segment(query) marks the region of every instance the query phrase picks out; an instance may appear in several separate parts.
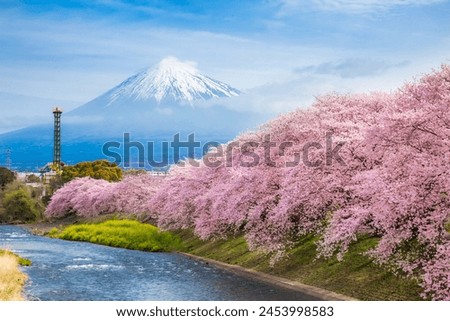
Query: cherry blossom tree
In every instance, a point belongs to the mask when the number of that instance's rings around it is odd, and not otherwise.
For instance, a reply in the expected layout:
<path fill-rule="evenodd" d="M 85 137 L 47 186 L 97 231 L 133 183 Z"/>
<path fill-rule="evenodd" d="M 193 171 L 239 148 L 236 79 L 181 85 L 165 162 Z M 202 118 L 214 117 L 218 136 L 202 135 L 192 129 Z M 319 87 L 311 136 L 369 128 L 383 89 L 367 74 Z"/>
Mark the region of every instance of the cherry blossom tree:
<path fill-rule="evenodd" d="M 305 233 L 323 234 L 320 244 L 320 255 L 330 256 L 337 250 L 341 259 L 351 242 L 355 241 L 362 232 L 379 237 L 379 244 L 369 253 L 381 263 L 387 263 L 410 274 L 421 276 L 425 291 L 436 299 L 448 298 L 448 247 L 449 197 L 449 109 L 450 74 L 448 65 L 440 70 L 408 84 L 392 94 L 374 93 L 362 95 L 342 95 L 332 94 L 319 98 L 311 108 L 305 111 L 300 110 L 284 115 L 262 127 L 259 131 L 243 135 L 224 147 L 237 143 L 240 147 L 231 158 L 236 161 L 230 169 L 224 165 L 212 168 L 202 166 L 175 171 L 157 194 L 170 195 L 161 209 L 159 220 L 163 226 L 181 228 L 193 227 L 196 233 L 203 238 L 226 236 L 230 232 L 244 232 L 250 247 L 276 252 L 282 251 Z M 244 165 L 249 150 L 261 160 L 268 155 L 263 146 L 267 136 L 277 147 L 288 141 L 290 148 L 269 150 L 270 162 L 260 162 L 249 168 Z M 340 155 L 341 161 L 327 162 L 336 144 L 341 144 Z M 286 166 L 299 157 L 302 161 L 295 166 Z M 327 140 L 330 136 L 334 143 Z"/>
<path fill-rule="evenodd" d="M 353 193 L 351 203 L 335 211 L 322 243 L 322 252 L 328 255 L 337 247 L 345 251 L 349 243 L 357 238 L 358 232 L 367 229 L 381 238 L 377 247 L 370 252 L 380 263 L 390 263 L 410 274 L 423 274 L 424 289 L 436 299 L 447 299 L 450 291 L 450 281 L 444 271 L 450 271 L 449 249 L 449 232 L 446 228 L 450 217 L 450 170 L 449 166 L 450 154 L 450 119 L 448 110 L 450 105 L 450 68 L 444 65 L 441 70 L 426 76 L 417 82 L 407 84 L 394 94 L 393 101 L 380 116 L 379 121 L 368 129 L 357 151 L 366 161 L 368 168 L 359 172 L 349 183 Z"/>
<path fill-rule="evenodd" d="M 45 215 L 53 218 L 63 217 L 70 214 L 74 214 L 84 217 L 92 217 L 104 214 L 113 213 L 120 213 L 134 215 L 139 215 L 152 216 L 146 201 L 156 192 L 159 185 L 164 178 L 146 174 L 137 175 L 128 176 L 123 180 L 116 183 L 111 183 L 101 179 L 94 179 L 87 177 L 75 179 L 67 183 L 60 189 L 55 192 L 46 210 Z"/>
<path fill-rule="evenodd" d="M 94 212 L 92 206 L 96 201 L 96 206 L 100 206 L 98 197 L 104 198 L 101 191 L 105 191 L 109 183 L 103 180 L 99 180 L 88 177 L 81 178 L 75 179 L 67 183 L 61 188 L 56 191 L 53 195 L 50 202 L 47 207 L 45 213 L 46 217 L 54 218 L 58 218 L 66 216 L 70 214 L 76 214 L 82 216 L 91 216 Z"/>
<path fill-rule="evenodd" d="M 276 259 L 305 234 L 319 234 L 318 254 L 327 257 L 337 254 L 341 260 L 349 245 L 363 235 L 372 235 L 378 239 L 377 245 L 367 253 L 380 263 L 419 279 L 424 289 L 423 295 L 438 300 L 450 299 L 450 88 L 450 66 L 444 65 L 441 69 L 403 86 L 395 92 L 342 95 L 333 93 L 318 98 L 309 109 L 295 111 L 280 116 L 255 131 L 242 134 L 227 144 L 218 146 L 206 154 L 202 160 L 188 160 L 178 166 L 173 165 L 167 178 L 148 175 L 131 176 L 118 183 L 82 178 L 69 182 L 54 194 L 46 212 L 48 217 L 61 217 L 70 213 L 82 216 L 93 216 L 114 212 L 145 216 L 157 220 L 160 227 L 167 229 L 192 229 L 200 238 L 223 238 L 243 233 L 250 248 L 271 252 Z"/>

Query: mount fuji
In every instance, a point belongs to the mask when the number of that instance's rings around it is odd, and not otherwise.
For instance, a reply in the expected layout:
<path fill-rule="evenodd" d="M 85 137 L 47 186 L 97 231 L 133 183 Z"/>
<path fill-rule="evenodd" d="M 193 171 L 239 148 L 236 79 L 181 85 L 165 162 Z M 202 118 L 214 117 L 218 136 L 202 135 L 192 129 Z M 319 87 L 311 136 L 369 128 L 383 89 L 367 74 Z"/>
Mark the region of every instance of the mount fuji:
<path fill-rule="evenodd" d="M 62 115 L 62 160 L 69 164 L 106 157 L 102 152 L 102 145 L 111 141 L 122 142 L 125 133 L 129 133 L 133 140 L 137 140 L 145 145 L 149 141 L 158 142 L 171 141 L 176 133 L 180 133 L 180 137 L 186 139 L 188 134 L 194 133 L 197 140 L 204 141 L 226 142 L 241 132 L 255 127 L 266 119 L 263 115 L 250 112 L 238 112 L 225 107 L 223 102 L 244 93 L 227 84 L 204 75 L 197 69 L 193 63 L 183 62 L 173 57 L 167 57 L 151 68 L 132 76 L 100 96 L 73 110 Z M 0 135 L 0 150 L 10 148 L 13 164 L 19 169 L 34 169 L 51 160 L 53 144 L 53 130 L 51 109 L 49 105 L 49 123 L 29 127 Z"/>
<path fill-rule="evenodd" d="M 65 115 L 66 122 L 76 124 L 91 123 L 91 128 L 85 128 L 84 135 L 94 137 L 108 136 L 124 132 L 131 132 L 140 136 L 171 134 L 178 132 L 194 132 L 198 135 L 230 136 L 257 124 L 249 122 L 252 118 L 249 113 L 236 112 L 221 106 L 222 100 L 238 96 L 242 93 L 229 85 L 201 74 L 193 64 L 182 62 L 173 57 L 167 57 L 155 66 L 129 78 L 107 92 L 82 106 Z M 99 127 L 103 122 L 108 125 Z"/>
<path fill-rule="evenodd" d="M 147 100 L 152 99 L 159 103 L 166 101 L 185 102 L 192 103 L 197 100 L 207 100 L 214 98 L 238 96 L 240 91 L 226 84 L 203 75 L 191 64 L 182 62 L 173 57 L 169 57 L 162 60 L 156 67 L 133 76 L 105 94 L 109 97 L 110 104 L 123 98 L 127 99 L 132 98 L 136 100 Z"/>

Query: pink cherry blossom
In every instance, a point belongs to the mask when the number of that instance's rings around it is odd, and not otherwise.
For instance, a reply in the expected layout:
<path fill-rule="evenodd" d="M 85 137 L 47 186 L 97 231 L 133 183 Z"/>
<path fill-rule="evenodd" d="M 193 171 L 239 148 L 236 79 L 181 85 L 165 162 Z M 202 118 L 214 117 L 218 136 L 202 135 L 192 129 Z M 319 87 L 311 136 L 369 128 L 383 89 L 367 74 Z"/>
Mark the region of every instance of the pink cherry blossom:
<path fill-rule="evenodd" d="M 159 226 L 166 229 L 192 229 L 202 239 L 223 238 L 238 234 L 244 235 L 250 248 L 272 253 L 274 258 L 280 257 L 305 234 L 319 234 L 318 254 L 327 257 L 336 254 L 341 259 L 351 243 L 368 234 L 378 238 L 378 244 L 367 253 L 379 263 L 394 270 L 400 270 L 420 280 L 424 297 L 440 300 L 450 300 L 450 78 L 450 66 L 445 65 L 438 70 L 406 84 L 395 92 L 342 95 L 333 93 L 318 98 L 309 109 L 295 111 L 280 116 L 253 132 L 246 133 L 206 154 L 198 166 L 191 166 L 187 160 L 183 166 L 173 166 L 168 176 L 164 178 L 147 175 L 126 177 L 122 182 L 114 183 L 84 178 L 69 182 L 54 194 L 46 212 L 48 217 L 60 217 L 72 213 L 82 216 L 92 216 L 115 212 L 143 215 L 157 221 Z M 268 144 L 274 144 L 275 148 L 267 149 Z"/>

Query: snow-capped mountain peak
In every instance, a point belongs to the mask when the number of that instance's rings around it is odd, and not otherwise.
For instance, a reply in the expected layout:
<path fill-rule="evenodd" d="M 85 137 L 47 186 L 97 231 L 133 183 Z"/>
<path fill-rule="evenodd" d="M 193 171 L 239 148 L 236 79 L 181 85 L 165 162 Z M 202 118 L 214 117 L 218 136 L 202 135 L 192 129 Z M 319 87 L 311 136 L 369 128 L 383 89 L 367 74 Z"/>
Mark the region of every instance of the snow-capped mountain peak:
<path fill-rule="evenodd" d="M 123 98 L 127 99 L 142 100 L 154 99 L 159 103 L 163 101 L 167 101 L 186 102 L 191 103 L 197 100 L 207 100 L 212 98 L 237 96 L 241 93 L 236 89 L 222 82 L 215 80 L 200 73 L 193 63 L 183 62 L 174 57 L 167 57 L 154 67 L 133 76 L 129 78 L 108 93 L 109 103 L 112 103 Z"/>

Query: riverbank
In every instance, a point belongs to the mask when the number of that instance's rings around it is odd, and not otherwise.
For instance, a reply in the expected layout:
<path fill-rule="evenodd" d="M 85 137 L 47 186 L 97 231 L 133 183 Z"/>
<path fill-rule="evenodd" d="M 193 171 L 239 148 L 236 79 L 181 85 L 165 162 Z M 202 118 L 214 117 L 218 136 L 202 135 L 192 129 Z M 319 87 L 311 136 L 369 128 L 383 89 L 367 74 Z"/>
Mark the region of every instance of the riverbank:
<path fill-rule="evenodd" d="M 251 277 L 244 276 L 189 258 L 177 253 L 152 253 L 141 251 L 129 250 L 94 244 L 87 242 L 73 242 L 33 235 L 28 231 L 18 226 L 0 226 L 0 244 L 7 244 L 18 253 L 26 253 L 27 257 L 33 260 L 33 266 L 26 269 L 29 279 L 25 288 L 26 298 L 33 301 L 204 301 L 313 301 L 320 299 L 296 290 L 275 286 Z"/>
<path fill-rule="evenodd" d="M 374 246 L 378 240 L 371 237 L 363 238 L 351 245 L 343 260 L 339 262 L 336 258 L 326 259 L 316 257 L 316 237 L 309 235 L 304 237 L 288 252 L 286 256 L 273 264 L 269 255 L 249 250 L 245 240 L 242 236 L 224 240 L 202 241 L 191 232 L 184 230 L 176 233 L 183 241 L 187 253 L 201 257 L 214 260 L 278 278 L 282 278 L 286 281 L 322 289 L 360 300 L 381 300 L 416 301 L 421 300 L 420 294 L 421 289 L 417 282 L 399 274 L 395 275 L 375 263 L 363 253 Z"/>
<path fill-rule="evenodd" d="M 9 251 L 0 249 L 0 301 L 21 301 L 25 299 L 22 293 L 23 287 L 27 279 L 27 277 L 24 273 L 20 271 L 19 267 L 20 265 L 24 266 L 32 264 L 29 260 L 23 259 Z"/>
<path fill-rule="evenodd" d="M 295 284 L 298 291 L 303 284 L 306 290 L 309 285 L 314 288 L 336 293 L 352 298 L 363 300 L 420 300 L 420 288 L 417 282 L 400 275 L 396 275 L 377 265 L 369 258 L 362 254 L 375 245 L 377 240 L 369 237 L 363 238 L 351 246 L 343 261 L 339 261 L 334 258 L 328 260 L 316 258 L 315 238 L 311 236 L 306 236 L 294 247 L 288 252 L 286 257 L 271 265 L 269 256 L 263 253 L 254 252 L 249 250 L 243 237 L 237 237 L 226 240 L 202 241 L 191 232 L 184 230 L 173 233 L 182 240 L 183 245 L 179 251 L 198 257 L 221 262 L 231 267 L 236 266 L 243 273 L 254 271 L 254 278 L 261 276 L 283 285 Z M 58 224 L 62 231 L 69 221 L 63 224 L 59 222 L 44 226 L 30 225 L 25 226 L 30 230 L 41 235 L 47 233 Z"/>
<path fill-rule="evenodd" d="M 210 264 L 238 275 L 254 279 L 279 287 L 285 288 L 303 293 L 309 296 L 317 298 L 327 301 L 355 301 L 356 299 L 348 296 L 305 284 L 265 273 L 242 267 L 238 265 L 234 265 L 211 259 L 187 253 L 178 253 L 196 261 L 200 261 L 206 264 Z"/>

